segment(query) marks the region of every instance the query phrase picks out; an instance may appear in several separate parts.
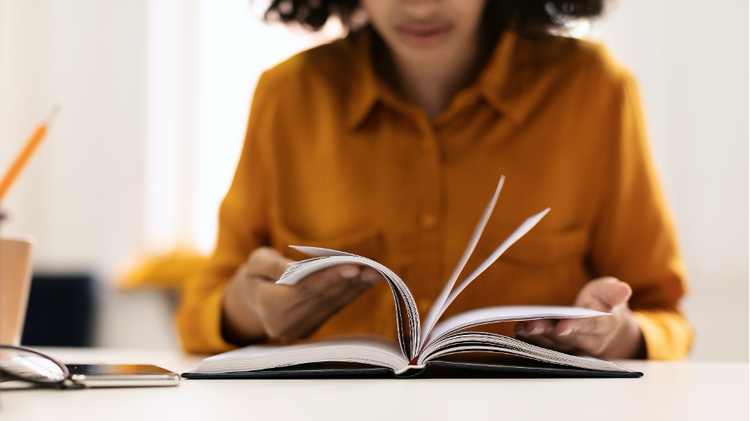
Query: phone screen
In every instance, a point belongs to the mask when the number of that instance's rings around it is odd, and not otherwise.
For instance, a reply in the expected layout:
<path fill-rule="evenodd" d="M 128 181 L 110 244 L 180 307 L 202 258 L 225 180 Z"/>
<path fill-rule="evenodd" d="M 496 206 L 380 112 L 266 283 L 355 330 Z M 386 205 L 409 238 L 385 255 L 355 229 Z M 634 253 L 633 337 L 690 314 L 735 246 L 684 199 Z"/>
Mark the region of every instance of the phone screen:
<path fill-rule="evenodd" d="M 178 384 L 180 379 L 178 374 L 155 365 L 137 364 L 66 364 L 70 373 L 70 377 L 75 383 L 90 387 L 132 387 L 155 386 L 174 386 Z"/>

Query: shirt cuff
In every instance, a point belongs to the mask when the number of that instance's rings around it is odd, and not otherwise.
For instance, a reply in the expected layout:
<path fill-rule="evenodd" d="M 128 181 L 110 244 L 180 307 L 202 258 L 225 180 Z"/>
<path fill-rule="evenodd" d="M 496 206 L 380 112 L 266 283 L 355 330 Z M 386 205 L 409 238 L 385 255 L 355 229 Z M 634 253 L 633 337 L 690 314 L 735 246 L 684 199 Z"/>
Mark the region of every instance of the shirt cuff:
<path fill-rule="evenodd" d="M 643 335 L 646 346 L 647 358 L 655 360 L 681 360 L 686 358 L 693 339 L 692 329 L 684 317 L 677 312 L 661 311 L 633 310 L 634 317 Z"/>
<path fill-rule="evenodd" d="M 183 347 L 188 352 L 214 354 L 224 352 L 237 347 L 226 342 L 221 334 L 223 288 L 218 288 L 202 298 L 200 305 L 195 305 L 180 309 L 178 319 Z"/>

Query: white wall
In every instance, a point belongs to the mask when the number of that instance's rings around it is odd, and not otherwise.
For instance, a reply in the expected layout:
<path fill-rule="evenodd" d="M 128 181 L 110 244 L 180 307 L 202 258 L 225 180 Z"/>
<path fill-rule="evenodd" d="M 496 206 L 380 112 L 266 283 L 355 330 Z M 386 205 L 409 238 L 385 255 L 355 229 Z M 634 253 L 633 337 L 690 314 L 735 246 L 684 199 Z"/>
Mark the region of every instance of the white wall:
<path fill-rule="evenodd" d="M 651 138 L 659 169 L 678 224 L 679 238 L 688 268 L 692 289 L 685 303 L 685 309 L 696 331 L 696 342 L 692 355 L 694 359 L 748 360 L 748 2 L 744 0 L 719 0 L 712 2 L 693 0 L 652 1 L 646 0 L 619 0 L 597 28 L 596 35 L 608 44 L 615 55 L 633 71 L 640 83 Z"/>
<path fill-rule="evenodd" d="M 143 238 L 144 133 L 145 127 L 147 35 L 145 22 L 147 1 L 35 0 L 3 0 L 0 4 L 0 168 L 4 169 L 33 129 L 47 115 L 54 104 L 60 104 L 62 109 L 47 139 L 8 195 L 3 207 L 10 215 L 10 221 L 3 229 L 3 235 L 33 234 L 38 238 L 36 269 L 46 271 L 93 270 L 103 282 L 99 287 L 101 297 L 98 308 L 101 315 L 96 322 L 103 343 L 118 343 L 110 338 L 139 337 L 144 345 L 165 344 L 163 332 L 139 334 L 147 324 L 141 322 L 153 315 L 151 326 L 163 326 L 168 333 L 170 321 L 161 321 L 159 306 L 149 306 L 145 300 L 132 300 L 133 294 L 116 294 L 110 281 L 112 269 L 122 257 L 138 247 Z"/>
<path fill-rule="evenodd" d="M 277 38 L 282 28 L 263 28 L 249 10 L 249 0 L 0 0 L 0 172 L 4 169 L 25 138 L 56 102 L 64 107 L 46 141 L 2 206 L 13 216 L 3 234 L 35 234 L 39 240 L 38 269 L 64 271 L 91 267 L 102 279 L 98 344 L 109 346 L 176 347 L 169 309 L 158 292 L 119 292 L 112 283 L 114 269 L 123 257 L 142 247 L 165 247 L 172 238 L 207 245 L 215 228 L 212 210 L 226 188 L 203 187 L 182 192 L 183 160 L 169 161 L 175 154 L 188 153 L 202 176 L 216 174 L 220 183 L 228 183 L 240 143 L 253 83 L 260 69 L 319 39 L 292 37 L 282 46 L 268 47 L 269 32 Z M 595 35 L 606 41 L 616 57 L 632 69 L 641 86 L 650 134 L 665 188 L 673 206 L 693 289 L 684 305 L 698 333 L 693 359 L 748 360 L 748 6 L 745 0 L 718 0 L 709 4 L 698 0 L 662 1 L 620 0 L 607 18 L 595 26 Z M 193 210 L 180 221 L 170 221 L 164 206 Z M 222 147 L 205 149 L 210 141 Z"/>
<path fill-rule="evenodd" d="M 49 268 L 110 267 L 125 253 L 141 241 L 141 216 L 137 210 L 142 206 L 143 159 L 145 59 L 146 33 L 142 30 L 145 1 L 103 2 L 80 0 L 53 1 L 33 0 L 5 0 L 0 5 L 0 146 L 0 167 L 5 168 L 32 130 L 49 112 L 54 104 L 60 104 L 62 109 L 48 139 L 9 195 L 4 206 L 12 216 L 6 231 L 33 234 L 39 238 L 37 264 Z"/>
<path fill-rule="evenodd" d="M 150 2 L 149 13 L 148 116 L 146 143 L 147 173 L 145 216 L 146 242 L 149 248 L 164 249 L 174 245 L 175 240 L 207 252 L 212 249 L 216 231 L 216 209 L 231 181 L 244 136 L 251 97 L 257 80 L 262 71 L 301 50 L 333 38 L 341 33 L 340 25 L 328 24 L 320 33 L 310 34 L 301 30 L 291 31 L 283 25 L 266 25 L 261 23 L 264 2 L 249 2 L 245 0 L 225 0 L 220 2 L 207 0 L 162 0 Z"/>
<path fill-rule="evenodd" d="M 115 283 L 115 273 L 122 260 L 139 250 L 162 251 L 174 245 L 192 245 L 206 251 L 211 248 L 216 227 L 216 209 L 232 177 L 243 138 L 252 91 L 261 71 L 295 52 L 332 37 L 336 25 L 315 36 L 286 30 L 282 26 L 268 27 L 259 21 L 261 1 L 237 0 L 0 0 L 0 172 L 4 170 L 29 134 L 57 102 L 63 107 L 46 140 L 2 205 L 11 218 L 2 228 L 5 236 L 32 234 L 38 238 L 37 271 L 93 270 L 100 280 L 96 338 L 99 345 L 129 347 L 177 347 L 177 342 L 170 312 L 172 299 L 157 291 L 121 291 Z"/>

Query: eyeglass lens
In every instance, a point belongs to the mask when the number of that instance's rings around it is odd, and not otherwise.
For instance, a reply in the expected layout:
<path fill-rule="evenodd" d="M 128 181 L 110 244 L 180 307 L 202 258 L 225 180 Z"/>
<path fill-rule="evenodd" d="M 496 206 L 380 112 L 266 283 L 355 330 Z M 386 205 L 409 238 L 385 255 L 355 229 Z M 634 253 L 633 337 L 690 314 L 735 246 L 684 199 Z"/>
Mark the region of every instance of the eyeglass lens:
<path fill-rule="evenodd" d="M 12 377 L 18 378 L 38 383 L 57 383 L 65 380 L 67 373 L 55 362 L 49 358 L 23 349 L 15 348 L 0 348 L 0 370 L 8 374 Z"/>

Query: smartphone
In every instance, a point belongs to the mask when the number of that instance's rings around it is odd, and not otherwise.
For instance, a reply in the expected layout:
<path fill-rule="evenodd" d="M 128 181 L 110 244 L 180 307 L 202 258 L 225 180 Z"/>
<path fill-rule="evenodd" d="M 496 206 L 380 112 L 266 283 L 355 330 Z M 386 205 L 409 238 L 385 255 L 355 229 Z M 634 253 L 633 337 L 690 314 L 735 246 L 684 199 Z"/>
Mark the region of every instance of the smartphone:
<path fill-rule="evenodd" d="M 138 364 L 66 364 L 70 374 L 70 379 L 76 384 L 87 388 L 108 387 L 144 387 L 175 386 L 179 384 L 180 378 L 178 374 L 154 365 Z"/>

